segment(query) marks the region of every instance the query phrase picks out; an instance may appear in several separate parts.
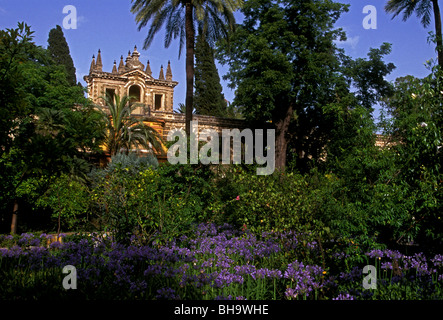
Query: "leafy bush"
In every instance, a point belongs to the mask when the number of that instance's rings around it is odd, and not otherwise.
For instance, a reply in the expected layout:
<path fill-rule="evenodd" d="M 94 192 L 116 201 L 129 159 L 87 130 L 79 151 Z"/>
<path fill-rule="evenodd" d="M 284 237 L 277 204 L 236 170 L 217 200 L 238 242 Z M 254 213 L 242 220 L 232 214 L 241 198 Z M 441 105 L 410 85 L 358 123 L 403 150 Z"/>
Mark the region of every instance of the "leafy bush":
<path fill-rule="evenodd" d="M 95 211 L 98 218 L 99 225 L 114 232 L 118 241 L 128 243 L 130 235 L 137 234 L 141 241 L 164 240 L 190 230 L 191 224 L 202 218 L 211 192 L 205 188 L 210 185 L 206 180 L 208 173 L 203 169 L 198 167 L 164 164 L 155 171 L 154 166 L 147 166 L 145 162 L 129 161 L 123 154 L 117 157 L 120 162 L 112 161 L 110 166 L 103 170 L 97 170 L 93 175 L 92 180 L 94 181 L 91 193 Z"/>
<path fill-rule="evenodd" d="M 443 180 L 441 164 L 443 163 L 441 148 L 443 139 L 443 115 L 441 110 L 442 74 L 434 70 L 429 76 L 423 79 L 418 79 L 411 76 L 397 79 L 394 94 L 386 102 L 385 111 L 389 115 L 384 124 L 385 133 L 390 135 L 392 144 L 390 148 L 391 167 L 377 186 L 379 195 L 384 198 L 385 204 L 378 202 L 378 215 L 388 215 L 390 223 L 395 225 L 391 233 L 398 240 L 412 241 L 437 248 L 443 243 L 443 223 L 441 215 L 442 191 L 441 185 Z"/>
<path fill-rule="evenodd" d="M 57 230 L 69 231 L 78 230 L 85 227 L 87 220 L 87 216 L 90 206 L 89 188 L 83 182 L 77 179 L 74 179 L 65 174 L 63 174 L 52 182 L 48 190 L 36 201 L 36 205 L 44 208 L 48 208 L 52 210 L 51 219 L 54 225 L 58 225 Z"/>
<path fill-rule="evenodd" d="M 231 190 L 230 199 L 223 199 L 218 208 L 214 208 L 218 213 L 218 221 L 232 223 L 256 233 L 267 231 L 281 231 L 285 230 L 304 231 L 314 231 L 327 230 L 320 217 L 320 211 L 321 199 L 317 199 L 317 195 L 313 193 L 307 178 L 295 173 L 275 174 L 267 176 L 260 176 L 235 168 L 230 177 L 223 178 L 226 190 Z"/>
<path fill-rule="evenodd" d="M 142 169 L 150 167 L 157 168 L 158 166 L 158 161 L 155 156 L 151 154 L 147 154 L 146 156 L 140 156 L 135 153 L 123 154 L 125 153 L 117 153 L 111 157 L 111 161 L 104 170 L 104 172 L 108 173 L 112 172 L 117 169 L 128 168 L 133 174 Z"/>
<path fill-rule="evenodd" d="M 302 175 L 295 173 L 281 173 L 268 176 L 259 176 L 241 169 L 237 168 L 232 171 L 225 172 L 223 177 L 218 179 L 218 200 L 211 204 L 210 208 L 216 214 L 215 222 L 220 223 L 226 222 L 255 233 L 290 230 L 304 234 L 307 241 L 316 241 L 327 242 L 332 238 L 355 242 L 359 247 L 359 251 L 380 246 L 378 240 L 380 222 L 372 218 L 368 203 L 362 203 L 349 198 L 344 179 L 332 174 L 324 174 L 314 169 L 308 174 Z M 354 247 L 350 249 L 355 254 Z"/>

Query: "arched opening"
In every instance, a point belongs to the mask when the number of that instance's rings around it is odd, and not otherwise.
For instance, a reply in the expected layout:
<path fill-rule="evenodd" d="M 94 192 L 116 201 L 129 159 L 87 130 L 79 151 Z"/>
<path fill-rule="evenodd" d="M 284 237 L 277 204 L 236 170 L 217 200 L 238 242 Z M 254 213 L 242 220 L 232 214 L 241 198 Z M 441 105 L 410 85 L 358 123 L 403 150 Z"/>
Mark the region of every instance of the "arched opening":
<path fill-rule="evenodd" d="M 130 101 L 133 103 L 137 102 L 141 102 L 141 88 L 137 85 L 132 85 L 129 89 L 129 96 L 132 97 Z"/>

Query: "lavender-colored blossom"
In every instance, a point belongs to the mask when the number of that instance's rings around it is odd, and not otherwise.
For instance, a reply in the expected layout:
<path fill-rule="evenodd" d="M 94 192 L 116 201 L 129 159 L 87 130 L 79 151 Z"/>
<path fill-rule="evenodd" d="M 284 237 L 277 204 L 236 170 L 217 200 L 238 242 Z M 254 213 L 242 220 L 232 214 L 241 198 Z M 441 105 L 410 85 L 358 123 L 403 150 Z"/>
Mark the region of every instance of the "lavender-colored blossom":
<path fill-rule="evenodd" d="M 419 275 L 428 275 L 432 273 L 432 269 L 429 269 L 427 263 L 426 258 L 423 253 L 417 253 L 412 256 L 406 256 L 402 259 L 405 265 L 405 269 L 415 269 L 416 271 Z"/>
<path fill-rule="evenodd" d="M 433 262 L 433 263 L 435 267 L 443 267 L 443 255 L 439 254 L 438 254 L 436 255 L 435 255 L 433 259 L 430 260 Z"/>
<path fill-rule="evenodd" d="M 234 267 L 234 272 L 239 275 L 250 275 L 255 274 L 256 270 L 256 267 L 253 265 L 245 264 L 247 265 L 242 265 L 240 266 L 238 265 Z"/>
<path fill-rule="evenodd" d="M 393 269 L 392 263 L 390 262 L 382 262 L 381 265 L 381 269 L 388 270 L 388 269 L 391 270 Z"/>
<path fill-rule="evenodd" d="M 280 270 L 264 268 L 262 268 L 256 270 L 254 275 L 255 275 L 254 279 L 259 278 L 259 279 L 263 279 L 267 277 L 270 278 L 278 278 L 276 279 L 282 278 L 282 274 Z"/>
<path fill-rule="evenodd" d="M 334 253 L 331 255 L 335 258 L 340 260 L 348 257 L 348 255 L 346 253 L 342 252 L 337 252 L 339 253 Z"/>
<path fill-rule="evenodd" d="M 403 256 L 399 251 L 395 250 L 391 250 L 387 249 L 384 253 L 387 258 L 394 260 L 394 259 L 397 260 L 402 258 Z"/>
<path fill-rule="evenodd" d="M 217 296 L 213 299 L 216 300 L 231 300 L 233 299 L 232 295 L 225 296 L 221 295 Z"/>
<path fill-rule="evenodd" d="M 357 267 L 353 267 L 350 272 L 341 272 L 339 276 L 339 279 L 345 281 L 353 282 L 357 280 L 357 279 L 361 279 L 362 273 L 362 268 L 355 266 Z"/>
<path fill-rule="evenodd" d="M 284 277 L 291 280 L 291 281 L 295 286 L 295 292 L 298 294 L 304 294 L 308 295 L 311 291 L 322 287 L 321 283 L 316 280 L 322 275 L 323 271 L 321 267 L 314 265 L 306 265 L 305 267 L 303 263 L 296 260 L 292 263 L 289 264 L 287 269 L 284 274 Z"/>
<path fill-rule="evenodd" d="M 143 291 L 147 288 L 147 284 L 145 280 L 141 280 L 143 281 L 130 281 L 130 285 L 129 290 L 132 292 L 138 292 Z M 177 297 L 176 295 L 175 298 Z"/>
<path fill-rule="evenodd" d="M 383 258 L 384 256 L 384 251 L 379 249 L 376 249 L 369 252 L 365 254 L 367 255 L 367 256 L 371 258 Z"/>
<path fill-rule="evenodd" d="M 220 271 L 216 271 L 211 274 L 214 278 L 212 286 L 216 287 L 217 288 L 222 288 L 228 286 L 232 283 L 237 283 L 241 284 L 244 282 L 244 278 L 240 275 L 233 274 L 228 271 L 229 270 L 223 269 Z"/>
<path fill-rule="evenodd" d="M 169 287 L 165 287 L 167 288 L 162 288 L 158 290 L 157 291 L 157 295 L 154 297 L 157 299 L 177 300 L 180 300 L 180 296 L 177 294 L 176 294 L 175 290 Z"/>
<path fill-rule="evenodd" d="M 285 292 L 286 299 L 298 298 L 297 297 L 298 295 L 298 291 L 297 293 L 296 289 L 291 288 L 287 288 Z"/>
<path fill-rule="evenodd" d="M 348 293 L 345 294 L 341 293 L 336 297 L 331 300 L 355 300 L 354 296 L 353 296 Z"/>

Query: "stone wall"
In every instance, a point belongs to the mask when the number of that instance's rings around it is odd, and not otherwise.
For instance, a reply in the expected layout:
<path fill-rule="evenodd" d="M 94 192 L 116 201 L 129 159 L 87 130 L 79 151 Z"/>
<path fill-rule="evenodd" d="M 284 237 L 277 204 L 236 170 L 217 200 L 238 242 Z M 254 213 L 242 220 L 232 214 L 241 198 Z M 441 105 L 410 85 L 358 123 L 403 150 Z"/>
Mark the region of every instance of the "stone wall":
<path fill-rule="evenodd" d="M 193 121 L 198 121 L 198 127 L 200 132 L 205 129 L 212 129 L 216 130 L 218 134 L 221 134 L 222 129 L 237 129 L 241 130 L 248 127 L 246 121 L 239 119 L 224 118 L 212 116 L 198 115 L 193 114 Z M 151 113 L 152 117 L 159 121 L 163 122 L 163 128 L 161 133 L 165 140 L 169 132 L 174 129 L 185 129 L 185 114 L 170 112 L 165 112 L 157 111 Z"/>
<path fill-rule="evenodd" d="M 166 142 L 169 131 L 176 129 L 181 129 L 185 130 L 185 114 L 172 112 L 156 111 L 151 111 L 149 117 L 144 117 L 147 123 L 157 131 Z M 240 119 L 224 118 L 212 116 L 198 115 L 193 114 L 193 121 L 198 121 L 199 134 L 205 129 L 211 129 L 216 130 L 219 135 L 221 135 L 223 129 L 239 129 L 240 131 L 247 128 L 254 129 L 249 123 L 244 120 Z M 381 148 L 389 148 L 392 144 L 387 137 L 377 133 L 375 145 Z M 167 161 L 166 154 L 163 155 L 157 154 L 159 161 Z M 167 152 L 166 148 L 164 151 Z"/>
<path fill-rule="evenodd" d="M 155 129 L 160 134 L 166 143 L 168 134 L 172 130 L 178 130 L 182 129 L 185 130 L 185 114 L 171 112 L 155 111 L 151 111 L 148 117 L 145 117 L 145 122 Z M 246 121 L 239 119 L 224 118 L 212 116 L 198 115 L 193 114 L 193 121 L 198 121 L 198 129 L 200 134 L 205 129 L 214 129 L 220 136 L 223 129 L 239 129 L 240 131 L 249 127 Z M 166 161 L 166 154 L 157 154 L 158 161 Z M 168 151 L 164 148 L 165 153 Z"/>

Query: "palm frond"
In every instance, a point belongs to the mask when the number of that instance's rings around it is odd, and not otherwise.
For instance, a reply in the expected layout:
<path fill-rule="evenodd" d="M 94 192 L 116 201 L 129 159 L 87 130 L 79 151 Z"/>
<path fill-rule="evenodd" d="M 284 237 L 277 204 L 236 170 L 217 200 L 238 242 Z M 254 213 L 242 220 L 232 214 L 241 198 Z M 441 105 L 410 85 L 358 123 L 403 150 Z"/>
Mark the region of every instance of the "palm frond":
<path fill-rule="evenodd" d="M 166 27 L 165 39 L 164 44 L 167 49 L 170 45 L 172 39 L 176 39 L 178 37 L 184 37 L 184 24 L 185 26 L 184 19 L 184 11 L 182 7 L 176 7 L 171 11 Z M 182 40 L 181 38 L 180 41 Z"/>
<path fill-rule="evenodd" d="M 403 14 L 402 20 L 405 21 L 410 18 L 413 13 L 415 12 L 418 18 L 421 18 L 421 22 L 424 27 L 428 27 L 431 21 L 431 16 L 433 11 L 432 1 L 428 0 L 389 0 L 385 7 L 385 11 L 393 14 L 392 18 L 394 18 L 401 14 Z"/>
<path fill-rule="evenodd" d="M 131 12 L 135 14 L 135 19 L 138 25 L 138 31 L 150 24 L 143 46 L 144 50 L 150 46 L 155 36 L 164 25 L 166 29 L 164 42 L 165 48 L 169 47 L 173 39 L 179 38 L 179 58 L 184 47 L 186 36 L 183 0 L 132 0 Z M 212 45 L 221 38 L 227 37 L 229 33 L 235 27 L 235 20 L 233 12 L 238 9 L 243 5 L 243 0 L 192 0 L 193 9 L 193 18 L 196 29 L 200 28 L 207 38 Z"/>
<path fill-rule="evenodd" d="M 113 97 L 107 95 L 101 97 L 106 102 L 106 107 L 100 107 L 102 113 L 106 120 L 106 138 L 104 142 L 104 146 L 109 154 L 113 155 L 123 150 L 128 151 L 134 149 L 139 151 L 141 147 L 148 150 L 154 148 L 160 152 L 162 149 L 162 140 L 159 134 L 151 127 L 131 114 L 139 105 L 139 103 L 133 103 L 132 100 L 134 97 L 125 95 L 125 96 L 114 95 Z"/>
<path fill-rule="evenodd" d="M 65 128 L 65 114 L 61 110 L 57 110 L 43 107 L 37 110 L 36 132 L 44 136 L 53 136 L 53 137 L 57 136 L 60 131 Z"/>
<path fill-rule="evenodd" d="M 433 6 L 431 1 L 421 1 L 416 9 L 417 17 L 421 18 L 421 24 L 426 28 L 430 25 L 431 21 L 431 16 L 433 12 Z"/>

